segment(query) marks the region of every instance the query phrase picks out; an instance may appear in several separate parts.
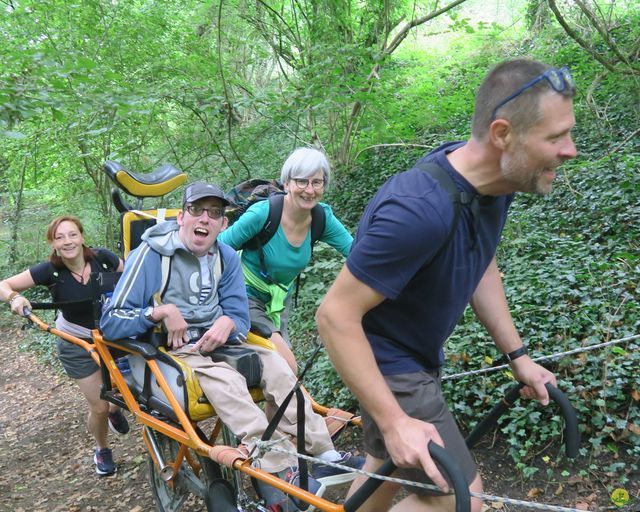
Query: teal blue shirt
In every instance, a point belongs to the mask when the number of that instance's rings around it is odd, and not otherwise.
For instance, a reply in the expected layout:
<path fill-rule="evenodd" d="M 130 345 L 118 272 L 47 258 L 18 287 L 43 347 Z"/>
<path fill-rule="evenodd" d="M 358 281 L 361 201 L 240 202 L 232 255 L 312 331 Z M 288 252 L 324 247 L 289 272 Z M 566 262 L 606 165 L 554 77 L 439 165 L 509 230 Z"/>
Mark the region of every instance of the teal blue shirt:
<path fill-rule="evenodd" d="M 289 243 L 280 224 L 278 230 L 263 249 L 267 271 L 273 280 L 286 286 L 293 281 L 301 271 L 305 269 L 311 258 L 311 229 L 300 246 L 295 246 Z M 219 234 L 218 240 L 231 246 L 237 250 L 247 241 L 254 237 L 262 228 L 268 216 L 269 202 L 265 200 L 253 204 L 231 227 Z M 324 203 L 320 203 L 325 213 L 326 222 L 324 231 L 320 240 L 333 247 L 346 257 L 350 250 L 353 238 L 344 226 L 336 217 L 329 206 Z M 255 275 L 260 275 L 260 263 L 258 251 L 243 250 L 242 255 L 242 261 Z M 256 291 L 248 287 L 248 292 L 254 297 L 262 299 Z"/>

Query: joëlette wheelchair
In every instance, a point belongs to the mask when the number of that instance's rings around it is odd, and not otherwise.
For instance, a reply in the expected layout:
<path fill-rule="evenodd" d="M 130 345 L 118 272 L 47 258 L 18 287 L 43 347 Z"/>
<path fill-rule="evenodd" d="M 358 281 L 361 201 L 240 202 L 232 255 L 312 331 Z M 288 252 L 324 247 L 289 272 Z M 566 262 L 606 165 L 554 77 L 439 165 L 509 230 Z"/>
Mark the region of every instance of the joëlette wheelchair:
<path fill-rule="evenodd" d="M 168 512 L 192 509 L 194 499 L 213 512 L 269 511 L 246 483 L 245 475 L 251 479 L 264 481 L 316 509 L 328 512 L 353 512 L 383 483 L 381 479 L 369 478 L 361 488 L 342 504 L 337 504 L 307 492 L 251 465 L 251 459 L 237 449 L 235 437 L 215 415 L 215 411 L 206 399 L 191 368 L 152 342 L 140 340 L 106 340 L 96 328 L 93 332 L 93 344 L 77 338 L 48 325 L 31 312 L 26 312 L 30 321 L 38 327 L 86 349 L 100 366 L 103 382 L 101 395 L 103 399 L 128 410 L 142 426 L 142 437 L 147 450 L 150 482 L 158 510 Z M 186 182 L 186 175 L 173 167 L 165 166 L 145 175 L 129 172 L 117 163 L 108 161 L 103 169 L 119 189 L 112 189 L 112 201 L 121 214 L 122 229 L 120 247 L 125 257 L 138 245 L 144 230 L 162 220 L 175 218 L 179 209 L 143 209 L 143 199 L 164 196 Z M 467 482 L 456 464 L 440 446 L 431 443 L 426 449 L 449 477 L 454 491 L 457 512 L 467 512 L 470 508 L 470 495 Z M 296 391 L 297 400 L 310 399 L 314 410 L 325 417 L 329 431 L 334 439 L 347 426 L 360 426 L 360 418 L 348 412 L 319 405 L 300 387 Z M 568 457 L 576 457 L 579 439 L 575 414 L 567 399 L 555 388 L 548 387 L 552 398 L 558 403 L 565 418 L 565 434 Z M 486 432 L 494 426 L 498 418 L 517 397 L 520 385 L 516 385 L 476 428 L 466 440 L 470 448 Z M 92 274 L 95 297 L 94 308 L 98 321 L 102 304 L 118 279 L 113 273 Z M 270 340 L 250 331 L 247 342 L 274 349 Z M 396 468 L 391 461 L 386 461 L 376 473 L 390 476 Z M 123 373 L 115 359 L 127 357 L 131 371 Z M 261 388 L 249 388 L 250 394 L 256 402 L 262 399 Z M 122 198 L 121 190 L 138 199 L 135 207 Z M 299 457 L 299 462 L 305 468 L 306 461 Z"/>

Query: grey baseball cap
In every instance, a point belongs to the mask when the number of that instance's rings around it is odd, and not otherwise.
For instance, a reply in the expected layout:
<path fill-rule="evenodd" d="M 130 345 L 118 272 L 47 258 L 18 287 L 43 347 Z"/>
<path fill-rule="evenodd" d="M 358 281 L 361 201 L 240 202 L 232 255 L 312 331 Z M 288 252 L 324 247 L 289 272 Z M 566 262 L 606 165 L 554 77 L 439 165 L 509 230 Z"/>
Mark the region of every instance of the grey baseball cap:
<path fill-rule="evenodd" d="M 190 184 L 185 188 L 183 198 L 183 205 L 187 203 L 192 203 L 200 199 L 207 197 L 213 197 L 221 200 L 225 206 L 231 203 L 226 199 L 223 191 L 216 185 L 203 182 L 195 182 Z"/>

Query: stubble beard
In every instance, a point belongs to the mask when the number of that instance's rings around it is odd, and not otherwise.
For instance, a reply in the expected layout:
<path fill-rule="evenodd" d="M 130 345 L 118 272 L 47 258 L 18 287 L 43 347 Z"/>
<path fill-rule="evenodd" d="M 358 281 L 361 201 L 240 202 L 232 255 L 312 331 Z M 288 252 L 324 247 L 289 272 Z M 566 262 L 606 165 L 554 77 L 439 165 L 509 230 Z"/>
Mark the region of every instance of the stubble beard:
<path fill-rule="evenodd" d="M 552 190 L 552 182 L 547 182 L 544 178 L 544 173 L 548 170 L 555 170 L 558 166 L 540 167 L 535 167 L 520 144 L 514 151 L 515 156 L 506 156 L 503 158 L 501 171 L 504 179 L 512 185 L 515 191 L 533 194 L 541 196 L 549 194 Z"/>

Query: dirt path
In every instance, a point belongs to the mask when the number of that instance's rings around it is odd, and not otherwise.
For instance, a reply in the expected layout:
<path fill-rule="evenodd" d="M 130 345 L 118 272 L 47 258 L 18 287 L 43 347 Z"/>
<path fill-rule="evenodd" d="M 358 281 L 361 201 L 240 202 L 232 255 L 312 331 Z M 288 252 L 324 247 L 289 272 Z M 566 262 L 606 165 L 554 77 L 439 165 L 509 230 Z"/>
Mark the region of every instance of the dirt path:
<path fill-rule="evenodd" d="M 9 327 L 0 320 L 0 511 L 23 512 L 69 512 L 92 511 L 143 512 L 156 510 L 147 479 L 146 456 L 140 436 L 140 428 L 131 421 L 132 429 L 126 436 L 110 436 L 119 470 L 115 477 L 101 478 L 94 473 L 92 440 L 85 427 L 86 406 L 72 381 L 38 362 L 34 355 L 17 350 L 25 335 L 14 318 Z M 619 508 L 612 505 L 606 486 L 616 479 L 605 480 L 601 475 L 584 479 L 561 477 L 560 472 L 568 467 L 557 468 L 554 474 L 546 475 L 543 462 L 538 480 L 521 481 L 503 447 L 499 443 L 490 448 L 487 443 L 474 450 L 488 494 L 596 511 L 640 512 L 640 473 L 634 470 L 630 476 L 632 482 L 627 488 L 632 498 L 627 506 Z M 495 502 L 487 502 L 484 509 L 527 510 Z M 584 460 L 578 462 L 586 467 L 588 463 Z"/>
<path fill-rule="evenodd" d="M 138 512 L 155 510 L 147 479 L 146 458 L 140 438 L 140 428 L 134 425 L 127 436 L 110 436 L 119 470 L 115 477 L 102 478 L 96 475 L 93 462 L 92 439 L 86 429 L 86 406 L 74 383 L 66 377 L 58 375 L 53 368 L 43 367 L 30 353 L 20 352 L 17 348 L 24 335 L 21 330 L 13 329 L 2 329 L 0 348 L 0 511 L 25 512 L 46 512 L 106 511 Z"/>

